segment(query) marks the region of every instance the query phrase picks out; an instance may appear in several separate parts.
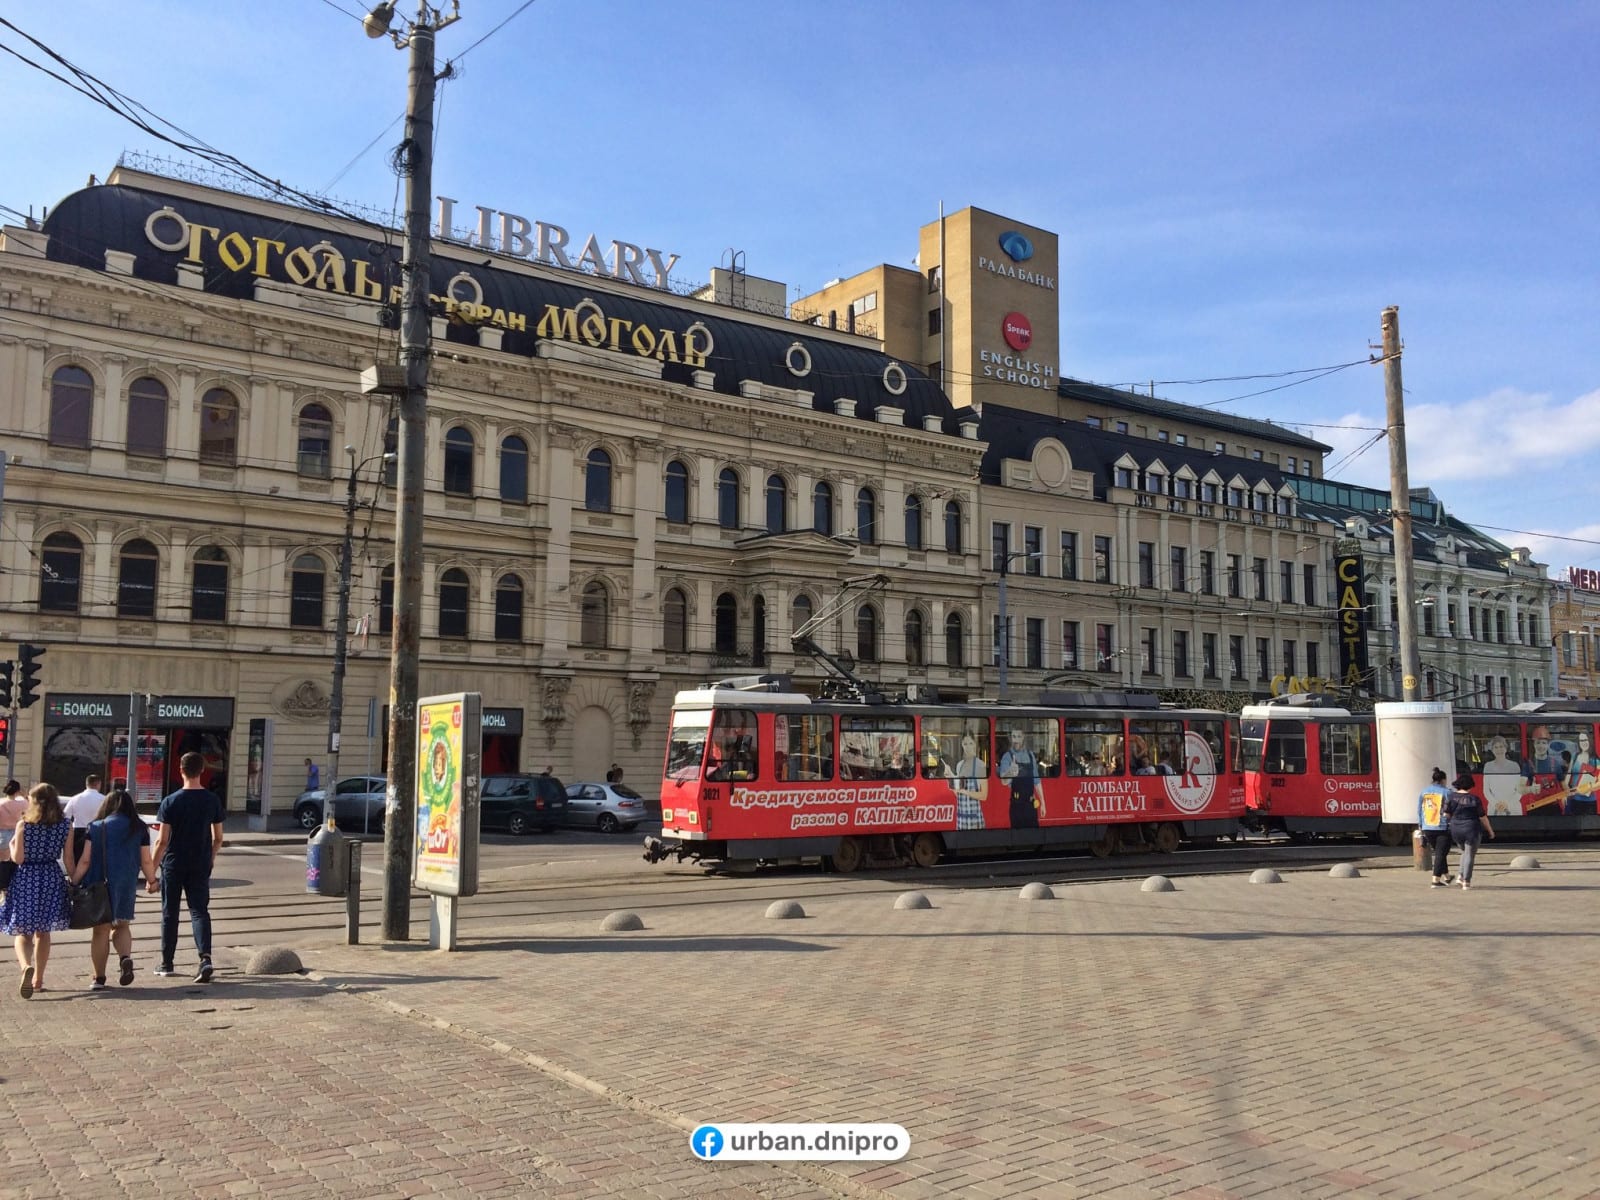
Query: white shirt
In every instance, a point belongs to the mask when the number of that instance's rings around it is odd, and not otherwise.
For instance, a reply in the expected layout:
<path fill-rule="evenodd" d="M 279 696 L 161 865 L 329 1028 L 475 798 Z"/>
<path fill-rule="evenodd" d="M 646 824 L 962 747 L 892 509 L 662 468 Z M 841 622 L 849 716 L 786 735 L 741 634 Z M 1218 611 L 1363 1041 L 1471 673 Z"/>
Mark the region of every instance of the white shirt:
<path fill-rule="evenodd" d="M 95 820 L 106 797 L 96 789 L 88 788 L 69 799 L 64 806 L 64 812 L 75 828 L 86 828 Z"/>

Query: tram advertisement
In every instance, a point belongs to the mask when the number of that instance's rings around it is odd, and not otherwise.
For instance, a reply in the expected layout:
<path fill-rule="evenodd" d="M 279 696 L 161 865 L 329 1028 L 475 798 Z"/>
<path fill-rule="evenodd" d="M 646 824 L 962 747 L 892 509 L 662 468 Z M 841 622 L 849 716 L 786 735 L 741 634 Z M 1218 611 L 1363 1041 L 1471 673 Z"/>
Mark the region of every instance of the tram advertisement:
<path fill-rule="evenodd" d="M 414 884 L 424 890 L 446 896 L 470 896 L 476 892 L 479 824 L 478 799 L 479 742 L 481 734 L 481 702 L 476 692 L 422 699 L 417 706 L 418 753 L 417 758 Z"/>

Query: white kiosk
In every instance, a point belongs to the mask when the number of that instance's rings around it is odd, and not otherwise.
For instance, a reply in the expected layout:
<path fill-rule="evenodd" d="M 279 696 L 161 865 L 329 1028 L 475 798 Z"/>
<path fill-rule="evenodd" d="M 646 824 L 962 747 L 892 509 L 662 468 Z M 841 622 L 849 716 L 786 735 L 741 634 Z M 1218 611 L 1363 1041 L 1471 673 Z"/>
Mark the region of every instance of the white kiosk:
<path fill-rule="evenodd" d="M 1375 707 L 1382 822 L 1408 826 L 1416 826 L 1418 796 L 1430 782 L 1432 770 L 1442 768 L 1452 780 L 1456 775 L 1453 736 L 1452 707 L 1447 701 L 1375 703 Z"/>

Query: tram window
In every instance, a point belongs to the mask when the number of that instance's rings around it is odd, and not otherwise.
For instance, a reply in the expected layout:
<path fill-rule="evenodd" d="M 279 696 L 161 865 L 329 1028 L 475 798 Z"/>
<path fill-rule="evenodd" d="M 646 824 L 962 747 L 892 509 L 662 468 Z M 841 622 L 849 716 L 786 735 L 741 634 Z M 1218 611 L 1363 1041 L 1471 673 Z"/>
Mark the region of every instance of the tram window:
<path fill-rule="evenodd" d="M 729 709 L 717 711 L 711 739 L 711 746 L 706 762 L 706 780 L 711 781 L 743 782 L 757 778 L 758 748 L 756 731 L 757 725 L 755 713 L 749 710 Z"/>
<path fill-rule="evenodd" d="M 780 780 L 799 781 L 830 781 L 834 773 L 834 731 L 832 715 L 794 715 L 780 714 L 775 717 L 775 774 Z"/>
<path fill-rule="evenodd" d="M 1130 721 L 1129 732 L 1129 764 L 1132 775 L 1170 775 L 1181 772 L 1184 755 L 1184 735 L 1182 722 L 1176 720 Z"/>
<path fill-rule="evenodd" d="M 683 780 L 697 775 L 702 763 L 710 721 L 710 712 L 703 711 L 679 711 L 672 714 L 665 774 L 668 779 Z"/>
<path fill-rule="evenodd" d="M 1582 795 L 1592 796 L 1596 790 L 1595 776 L 1600 775 L 1600 760 L 1595 757 L 1592 727 L 1545 725 L 1530 725 L 1528 732 L 1530 753 L 1528 765 L 1534 777 L 1554 777 L 1555 781 L 1571 789 L 1578 789 L 1587 776 L 1587 788 Z"/>
<path fill-rule="evenodd" d="M 913 719 L 909 717 L 879 716 L 861 717 L 845 716 L 840 718 L 840 778 L 860 780 L 902 779 L 911 778 L 915 775 L 916 746 Z"/>
<path fill-rule="evenodd" d="M 1264 770 L 1271 774 L 1301 774 L 1306 772 L 1305 734 L 1303 725 L 1296 720 L 1273 724 L 1267 734 L 1264 755 Z"/>
<path fill-rule="evenodd" d="M 990 744 L 988 721 L 983 718 L 941 716 L 922 718 L 921 775 L 928 779 L 987 778 L 989 772 Z"/>
<path fill-rule="evenodd" d="M 1364 722 L 1327 722 L 1319 726 L 1319 767 L 1322 774 L 1340 776 L 1362 776 L 1371 774 L 1373 769 L 1373 726 Z"/>
<path fill-rule="evenodd" d="M 1211 752 L 1211 765 L 1208 770 L 1204 761 L 1188 763 L 1192 774 L 1208 774 L 1219 773 L 1224 769 L 1225 759 L 1224 752 L 1225 722 L 1220 720 L 1190 720 L 1189 731 L 1199 736 L 1207 745 Z"/>
<path fill-rule="evenodd" d="M 1499 722 L 1465 721 L 1457 719 L 1454 738 L 1457 772 L 1483 773 L 1488 762 L 1510 764 L 1493 768 L 1488 773 L 1522 774 L 1524 760 L 1521 725 L 1515 722 Z"/>
<path fill-rule="evenodd" d="M 996 750 L 999 757 L 1001 778 L 1010 778 L 1008 762 L 1019 771 L 1031 766 L 1034 777 L 1055 777 L 1061 774 L 1059 725 L 1055 719 L 1019 718 L 998 721 Z"/>
<path fill-rule="evenodd" d="M 1123 739 L 1123 726 L 1121 720 L 1074 720 L 1069 718 L 1065 723 L 1063 754 L 1067 775 L 1101 776 L 1120 775 L 1124 774 Z"/>
<path fill-rule="evenodd" d="M 1263 757 L 1266 722 L 1258 719 L 1241 720 L 1238 752 L 1234 760 L 1245 771 L 1263 771 Z"/>

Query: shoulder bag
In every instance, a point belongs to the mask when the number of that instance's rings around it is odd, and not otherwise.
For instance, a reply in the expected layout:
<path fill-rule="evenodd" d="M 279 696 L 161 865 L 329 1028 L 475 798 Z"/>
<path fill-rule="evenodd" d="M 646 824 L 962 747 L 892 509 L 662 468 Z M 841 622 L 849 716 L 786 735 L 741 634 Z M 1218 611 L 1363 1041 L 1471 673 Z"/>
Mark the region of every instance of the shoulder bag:
<path fill-rule="evenodd" d="M 112 922 L 112 910 L 109 894 L 107 864 L 105 852 L 105 829 L 103 823 L 97 822 L 93 840 L 93 856 L 99 867 L 100 878 L 94 882 L 78 885 L 68 884 L 70 912 L 69 927 L 73 929 L 87 929 Z"/>

